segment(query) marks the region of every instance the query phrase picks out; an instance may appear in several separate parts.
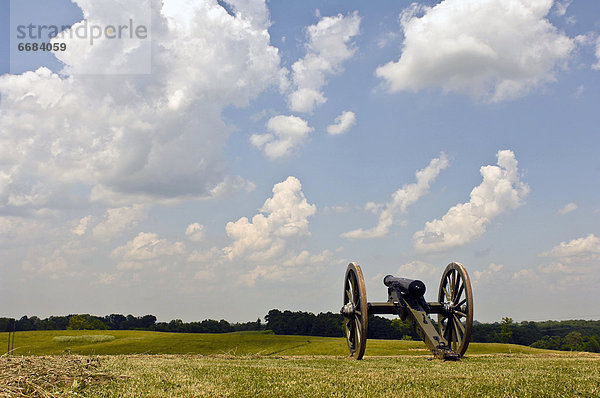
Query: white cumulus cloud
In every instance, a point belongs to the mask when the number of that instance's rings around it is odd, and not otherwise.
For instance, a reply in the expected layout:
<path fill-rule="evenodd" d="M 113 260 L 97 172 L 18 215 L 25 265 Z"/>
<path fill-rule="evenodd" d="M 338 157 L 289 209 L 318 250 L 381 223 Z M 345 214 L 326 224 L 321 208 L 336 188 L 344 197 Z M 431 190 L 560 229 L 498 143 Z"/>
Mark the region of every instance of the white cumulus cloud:
<path fill-rule="evenodd" d="M 540 253 L 539 256 L 543 258 L 548 258 L 549 262 L 541 264 L 532 269 L 523 269 L 514 276 L 525 275 L 532 279 L 544 280 L 546 284 L 558 286 L 559 289 L 563 289 L 574 284 L 578 284 L 583 281 L 593 284 L 598 282 L 598 277 L 600 254 L 600 239 L 592 233 L 586 236 L 562 242 L 554 247 L 550 251 Z"/>
<path fill-rule="evenodd" d="M 441 269 L 429 263 L 424 262 L 422 261 L 416 260 L 411 262 L 400 265 L 397 270 L 397 275 L 402 277 L 411 278 L 415 278 L 424 279 L 429 278 L 436 277 L 441 274 Z"/>
<path fill-rule="evenodd" d="M 487 269 L 481 270 L 473 270 L 473 276 L 472 280 L 473 284 L 478 284 L 488 282 L 493 280 L 498 277 L 498 273 L 504 269 L 504 265 L 491 263 Z"/>
<path fill-rule="evenodd" d="M 382 206 L 371 202 L 367 203 L 366 208 L 375 212 L 379 212 L 379 220 L 376 226 L 366 230 L 362 229 L 358 229 L 347 232 L 341 235 L 341 237 L 351 239 L 359 239 L 378 238 L 387 235 L 393 223 L 394 216 L 398 211 L 405 213 L 408 206 L 412 205 L 420 198 L 428 193 L 431 185 L 435 180 L 441 171 L 449 166 L 449 162 L 446 155 L 442 152 L 439 158 L 432 159 L 428 166 L 414 173 L 418 182 L 404 185 L 393 194 L 391 201 Z"/>
<path fill-rule="evenodd" d="M 349 129 L 355 125 L 356 121 L 356 116 L 354 112 L 350 111 L 344 111 L 342 114 L 336 117 L 333 124 L 327 127 L 327 132 L 331 135 L 336 135 L 343 134 L 349 130 Z"/>
<path fill-rule="evenodd" d="M 556 246 L 549 252 L 542 253 L 541 256 L 564 257 L 576 257 L 594 255 L 600 254 L 600 238 L 595 236 L 594 234 L 589 234 L 588 236 L 581 238 L 571 240 L 567 242 L 562 242 Z"/>
<path fill-rule="evenodd" d="M 404 34 L 402 53 L 398 61 L 393 61 L 377 68 L 376 75 L 384 80 L 386 87 L 391 91 L 417 91 L 432 87 L 440 87 L 444 90 L 463 93 L 492 102 L 512 99 L 523 95 L 535 88 L 555 80 L 556 68 L 564 64 L 575 46 L 573 40 L 558 31 L 546 18 L 553 4 L 552 0 L 446 0 L 430 8 L 414 4 L 401 14 L 401 24 Z"/>
<path fill-rule="evenodd" d="M 265 265 L 258 265 L 248 272 L 242 275 L 239 282 L 248 286 L 254 286 L 258 279 L 269 281 L 283 282 L 305 280 L 314 276 L 315 271 L 328 265 L 331 263 L 332 254 L 329 249 L 317 254 L 311 254 L 307 251 L 303 249 L 299 254 L 289 253 L 281 263 L 273 263 Z"/>
<path fill-rule="evenodd" d="M 93 216 L 89 215 L 80 219 L 77 224 L 72 230 L 72 233 L 78 236 L 81 236 L 85 234 L 88 228 L 88 224 L 93 220 Z"/>
<path fill-rule="evenodd" d="M 150 233 L 140 232 L 135 238 L 123 245 L 113 250 L 111 256 L 120 260 L 118 267 L 120 269 L 138 269 L 143 268 L 146 264 L 153 263 L 157 260 L 168 256 L 181 255 L 185 252 L 185 245 L 180 242 L 172 243 L 165 239 L 161 239 L 157 233 Z"/>
<path fill-rule="evenodd" d="M 497 152 L 498 166 L 489 165 L 481 167 L 480 172 L 483 178 L 482 183 L 471 191 L 469 202 L 458 204 L 449 209 L 442 218 L 427 222 L 424 229 L 415 233 L 413 237 L 416 249 L 420 251 L 438 251 L 464 245 L 482 236 L 494 218 L 503 213 L 522 205 L 529 192 L 529 186 L 521 181 L 518 169 L 518 163 L 513 152 L 509 150 L 502 150 Z"/>
<path fill-rule="evenodd" d="M 152 75 L 83 75 L 90 65 L 101 68 L 136 62 L 136 51 L 123 48 L 118 40 L 108 40 L 86 48 L 86 52 L 62 52 L 55 55 L 67 64 L 61 74 L 42 68 L 19 75 L 0 75 L 0 207 L 15 212 L 19 209 L 65 206 L 66 198 L 107 201 L 116 197 L 131 197 L 150 199 L 205 197 L 225 178 L 226 165 L 221 152 L 230 131 L 220 117 L 222 109 L 230 104 L 243 106 L 268 87 L 278 83 L 281 71 L 278 49 L 270 45 L 268 14 L 264 2 L 232 1 L 236 14 L 232 16 L 214 0 L 194 1 L 165 1 L 164 10 L 161 1 L 152 0 Z M 90 24 L 106 25 L 115 11 L 114 2 L 76 0 Z M 118 11 L 134 17 L 143 9 L 132 4 Z"/>
<path fill-rule="evenodd" d="M 571 4 L 573 0 L 557 0 L 554 5 L 555 7 L 555 11 L 556 15 L 560 16 L 564 16 L 566 13 L 568 8 Z"/>
<path fill-rule="evenodd" d="M 253 216 L 251 221 L 246 217 L 242 217 L 238 221 L 227 223 L 226 228 L 227 235 L 234 241 L 231 245 L 222 250 L 228 259 L 234 259 L 240 257 L 261 261 L 270 259 L 283 253 L 289 241 L 297 239 L 308 235 L 308 218 L 316 213 L 316 208 L 315 204 L 309 204 L 302 191 L 301 183 L 297 178 L 290 176 L 284 181 L 273 186 L 273 197 L 267 199 L 260 210 L 260 213 Z"/>
<path fill-rule="evenodd" d="M 558 210 L 557 211 L 556 213 L 559 215 L 564 215 L 572 212 L 576 210 L 578 207 L 575 203 L 571 202 L 570 202 Z"/>
<path fill-rule="evenodd" d="M 592 65 L 592 69 L 599 70 L 600 70 L 600 38 L 599 36 L 596 40 L 596 45 L 595 54 L 598 61 L 597 63 Z"/>
<path fill-rule="evenodd" d="M 226 277 L 238 284 L 254 287 L 258 281 L 284 282 L 303 280 L 312 280 L 318 272 L 333 262 L 333 252 L 325 250 L 319 253 L 312 253 L 304 248 L 306 239 L 310 236 L 308 219 L 316 213 L 316 206 L 308 202 L 302 190 L 302 185 L 297 178 L 290 176 L 284 181 L 273 186 L 273 195 L 265 201 L 259 212 L 250 219 L 246 217 L 227 223 L 225 230 L 232 243 L 222 249 L 214 246 L 209 249 L 194 250 L 186 255 L 186 262 L 195 269 L 195 279 L 210 282 Z M 199 230 L 195 222 L 188 227 L 188 232 Z M 132 267 L 136 265 L 127 263 L 126 266 Z"/>
<path fill-rule="evenodd" d="M 205 227 L 202 225 L 198 223 L 193 223 L 187 226 L 185 233 L 187 237 L 190 241 L 198 242 L 203 240 L 204 239 Z"/>
<path fill-rule="evenodd" d="M 147 208 L 143 205 L 136 204 L 135 205 L 117 208 L 111 208 L 106 210 L 103 220 L 95 226 L 92 230 L 94 236 L 101 239 L 110 239 L 121 234 L 124 231 L 132 229 L 147 217 Z"/>
<path fill-rule="evenodd" d="M 310 127 L 306 121 L 299 117 L 291 115 L 290 116 L 278 115 L 270 119 L 267 123 L 267 129 L 271 132 L 264 134 L 255 134 L 250 137 L 250 142 L 256 147 L 263 150 L 269 159 L 274 159 L 288 156 L 307 139 L 309 134 L 315 129 Z"/>
<path fill-rule="evenodd" d="M 307 39 L 306 47 L 307 51 L 306 55 L 292 65 L 292 76 L 294 91 L 289 94 L 288 99 L 289 109 L 295 112 L 312 112 L 315 107 L 326 102 L 326 98 L 321 88 L 326 84 L 326 76 L 342 72 L 342 63 L 353 56 L 356 50 L 351 42 L 352 38 L 358 34 L 361 20 L 357 12 L 347 16 L 339 15 L 331 17 L 324 17 L 315 25 L 309 26 L 306 31 Z"/>

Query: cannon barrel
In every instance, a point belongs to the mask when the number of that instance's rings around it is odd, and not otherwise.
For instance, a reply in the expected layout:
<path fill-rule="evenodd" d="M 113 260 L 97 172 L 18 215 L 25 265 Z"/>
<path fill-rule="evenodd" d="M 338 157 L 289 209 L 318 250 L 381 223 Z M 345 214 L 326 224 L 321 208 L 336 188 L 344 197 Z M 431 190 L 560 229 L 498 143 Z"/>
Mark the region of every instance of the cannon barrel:
<path fill-rule="evenodd" d="M 395 277 L 391 275 L 385 276 L 383 281 L 385 286 L 389 287 L 398 288 L 403 294 L 411 297 L 416 298 L 424 296 L 426 291 L 426 287 L 423 282 L 419 280 L 415 280 L 404 278 Z"/>

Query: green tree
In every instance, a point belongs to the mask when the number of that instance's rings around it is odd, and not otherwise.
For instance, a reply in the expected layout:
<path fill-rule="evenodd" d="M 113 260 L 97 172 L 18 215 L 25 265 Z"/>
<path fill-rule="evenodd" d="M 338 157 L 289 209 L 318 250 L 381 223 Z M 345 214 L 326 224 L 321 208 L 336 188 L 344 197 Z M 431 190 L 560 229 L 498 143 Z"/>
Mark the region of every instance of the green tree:
<path fill-rule="evenodd" d="M 326 313 L 319 313 L 314 320 L 312 324 L 310 335 L 314 336 L 335 337 L 343 337 L 343 318 L 339 313 L 335 314 L 331 312 Z"/>
<path fill-rule="evenodd" d="M 146 315 L 142 317 L 140 322 L 141 324 L 140 326 L 145 329 L 150 329 L 155 325 L 157 318 L 153 315 Z"/>
<path fill-rule="evenodd" d="M 67 329 L 72 330 L 88 330 L 93 329 L 92 325 L 84 315 L 75 315 L 70 318 L 69 323 L 69 327 L 68 325 Z"/>
<path fill-rule="evenodd" d="M 92 319 L 91 321 L 87 321 L 90 323 L 90 329 L 97 330 L 105 330 L 109 328 L 100 320 L 98 319 Z"/>
<path fill-rule="evenodd" d="M 583 344 L 584 342 L 581 333 L 573 331 L 569 333 L 563 338 L 562 343 L 563 344 L 561 348 L 564 350 L 573 351 L 583 351 Z"/>
<path fill-rule="evenodd" d="M 413 329 L 409 321 L 405 320 L 406 321 L 402 321 L 400 318 L 396 318 L 391 321 L 393 327 L 397 330 L 399 335 L 402 336 L 402 339 L 412 340 Z"/>
<path fill-rule="evenodd" d="M 502 318 L 502 319 L 500 335 L 500 341 L 503 343 L 511 343 L 512 341 L 513 328 L 514 324 L 513 319 L 508 317 L 507 317 Z"/>
<path fill-rule="evenodd" d="M 585 351 L 592 352 L 596 352 L 596 353 L 600 352 L 600 344 L 596 336 L 586 336 L 585 338 L 584 336 L 583 350 Z"/>

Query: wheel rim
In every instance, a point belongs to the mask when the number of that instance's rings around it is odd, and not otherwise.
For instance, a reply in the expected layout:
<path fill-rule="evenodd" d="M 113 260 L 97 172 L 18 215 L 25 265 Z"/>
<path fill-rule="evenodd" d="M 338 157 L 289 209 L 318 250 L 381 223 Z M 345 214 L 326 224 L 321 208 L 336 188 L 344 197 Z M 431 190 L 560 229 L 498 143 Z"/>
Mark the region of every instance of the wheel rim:
<path fill-rule="evenodd" d="M 366 348 L 367 332 L 367 308 L 366 291 L 363 274 L 360 266 L 356 263 L 350 263 L 347 268 L 344 281 L 343 304 L 342 313 L 344 317 L 344 329 L 350 353 L 350 358 L 360 360 L 363 356 Z"/>
<path fill-rule="evenodd" d="M 440 334 L 447 340 L 451 348 L 461 356 L 465 353 L 469 344 L 471 336 L 473 317 L 473 307 L 472 290 L 468 273 L 462 264 L 458 263 L 450 263 L 446 268 L 441 279 L 438 297 L 438 302 L 444 306 L 445 312 L 438 315 L 438 325 Z"/>

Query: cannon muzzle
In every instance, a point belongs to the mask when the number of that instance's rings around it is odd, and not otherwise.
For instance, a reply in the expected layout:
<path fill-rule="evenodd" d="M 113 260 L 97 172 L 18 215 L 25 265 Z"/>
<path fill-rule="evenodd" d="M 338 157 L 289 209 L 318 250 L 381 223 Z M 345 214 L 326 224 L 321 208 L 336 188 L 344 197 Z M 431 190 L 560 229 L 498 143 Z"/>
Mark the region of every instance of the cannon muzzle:
<path fill-rule="evenodd" d="M 426 291 L 426 286 L 422 281 L 395 277 L 391 275 L 385 276 L 383 281 L 386 286 L 399 289 L 404 295 L 414 298 L 423 297 Z"/>

